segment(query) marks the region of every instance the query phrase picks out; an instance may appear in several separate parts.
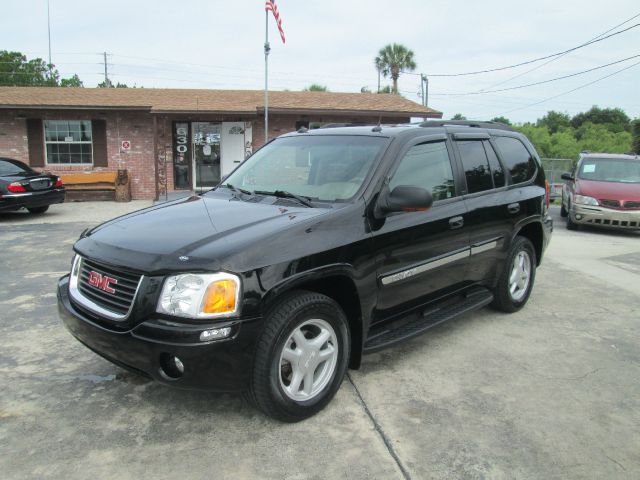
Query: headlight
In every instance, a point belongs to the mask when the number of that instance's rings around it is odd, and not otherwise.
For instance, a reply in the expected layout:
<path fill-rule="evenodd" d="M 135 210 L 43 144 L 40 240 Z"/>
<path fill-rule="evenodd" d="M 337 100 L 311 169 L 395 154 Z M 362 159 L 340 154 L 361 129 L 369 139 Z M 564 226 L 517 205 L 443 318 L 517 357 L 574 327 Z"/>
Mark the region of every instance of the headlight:
<path fill-rule="evenodd" d="M 205 319 L 232 315 L 238 313 L 240 289 L 240 280 L 237 276 L 226 273 L 204 274 L 194 274 L 190 273 L 171 276 L 166 279 L 157 306 L 157 312 L 183 317 Z"/>
<path fill-rule="evenodd" d="M 599 205 L 598 201 L 594 198 L 587 196 L 579 195 L 575 194 L 577 195 L 574 195 L 574 200 L 573 200 L 575 204 L 589 205 L 593 206 L 597 206 Z"/>

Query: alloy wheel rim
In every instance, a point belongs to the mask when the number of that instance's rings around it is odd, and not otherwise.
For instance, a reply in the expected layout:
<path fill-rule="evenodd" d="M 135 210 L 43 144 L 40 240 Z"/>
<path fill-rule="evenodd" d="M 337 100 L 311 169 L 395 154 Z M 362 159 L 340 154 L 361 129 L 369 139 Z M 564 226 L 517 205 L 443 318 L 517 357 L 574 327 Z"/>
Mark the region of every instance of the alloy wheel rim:
<path fill-rule="evenodd" d="M 284 344 L 280 357 L 279 366 L 279 379 L 281 388 L 290 399 L 297 401 L 308 401 L 318 396 L 332 379 L 336 369 L 338 354 L 338 346 L 337 337 L 333 328 L 327 321 L 320 319 L 310 319 L 297 326 L 289 336 Z"/>
<path fill-rule="evenodd" d="M 515 301 L 521 301 L 525 295 L 528 289 L 531 277 L 531 258 L 528 252 L 524 250 L 520 250 L 513 259 L 509 282 L 509 291 L 511 298 Z"/>

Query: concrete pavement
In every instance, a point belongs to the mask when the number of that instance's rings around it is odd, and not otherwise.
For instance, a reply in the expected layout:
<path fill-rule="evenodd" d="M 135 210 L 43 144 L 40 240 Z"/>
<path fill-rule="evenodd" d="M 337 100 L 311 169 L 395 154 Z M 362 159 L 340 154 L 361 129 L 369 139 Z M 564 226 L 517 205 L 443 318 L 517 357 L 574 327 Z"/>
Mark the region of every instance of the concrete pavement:
<path fill-rule="evenodd" d="M 568 232 L 559 219 L 548 255 L 538 274 L 530 303 L 520 312 L 508 316 L 486 309 L 446 323 L 403 345 L 365 357 L 361 371 L 352 371 L 328 409 L 304 422 L 290 426 L 267 419 L 236 396 L 174 390 L 134 376 L 101 359 L 74 340 L 59 323 L 55 306 L 55 280 L 70 268 L 71 246 L 83 228 L 142 205 L 102 203 L 58 205 L 36 220 L 23 217 L 0 218 L 0 429 L 0 471 L 3 478 L 127 479 L 132 478 L 271 478 L 275 479 L 340 478 L 470 478 L 639 478 L 640 470 L 640 297 L 634 285 L 640 284 L 640 243 L 636 234 L 590 231 Z"/>

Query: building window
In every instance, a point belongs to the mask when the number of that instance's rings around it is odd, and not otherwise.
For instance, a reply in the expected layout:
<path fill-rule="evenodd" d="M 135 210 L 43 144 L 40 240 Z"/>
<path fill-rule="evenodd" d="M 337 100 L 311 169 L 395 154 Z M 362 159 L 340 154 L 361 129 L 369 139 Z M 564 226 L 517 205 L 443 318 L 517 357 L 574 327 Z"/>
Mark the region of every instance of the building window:
<path fill-rule="evenodd" d="M 46 151 L 47 164 L 92 164 L 92 129 L 90 120 L 48 120 L 44 122 L 44 128 Z"/>

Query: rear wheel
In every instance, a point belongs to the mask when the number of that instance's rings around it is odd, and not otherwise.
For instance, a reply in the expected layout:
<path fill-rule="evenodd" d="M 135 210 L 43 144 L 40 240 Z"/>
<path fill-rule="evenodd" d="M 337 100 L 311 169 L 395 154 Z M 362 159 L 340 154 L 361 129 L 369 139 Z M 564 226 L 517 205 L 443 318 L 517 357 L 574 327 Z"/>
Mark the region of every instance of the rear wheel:
<path fill-rule="evenodd" d="M 534 284 L 536 269 L 536 254 L 532 243 L 526 238 L 518 235 L 514 240 L 511 247 L 501 275 L 498 281 L 494 294 L 494 299 L 491 305 L 498 310 L 509 313 L 514 312 L 522 308 L 527 302 Z"/>
<path fill-rule="evenodd" d="M 326 406 L 339 388 L 346 372 L 350 350 L 350 338 L 347 319 L 339 305 L 329 297 L 317 293 L 300 291 L 293 294 L 279 303 L 266 317 L 264 329 L 258 342 L 249 397 L 264 414 L 285 422 L 296 422 L 312 416 Z"/>
<path fill-rule="evenodd" d="M 35 214 L 41 214 L 46 212 L 49 208 L 48 204 L 47 206 L 36 207 L 28 208 L 27 209 L 30 213 Z"/>

